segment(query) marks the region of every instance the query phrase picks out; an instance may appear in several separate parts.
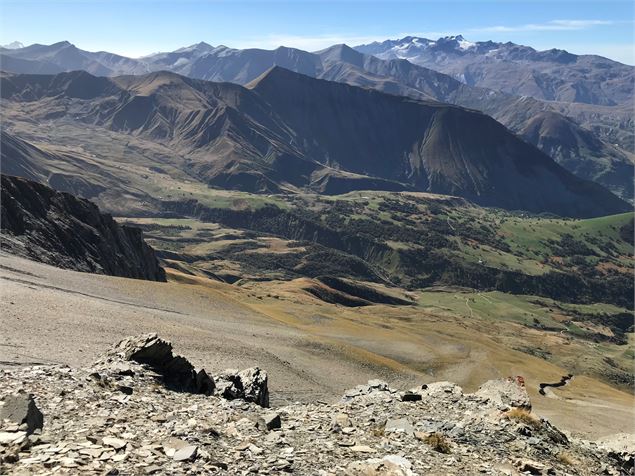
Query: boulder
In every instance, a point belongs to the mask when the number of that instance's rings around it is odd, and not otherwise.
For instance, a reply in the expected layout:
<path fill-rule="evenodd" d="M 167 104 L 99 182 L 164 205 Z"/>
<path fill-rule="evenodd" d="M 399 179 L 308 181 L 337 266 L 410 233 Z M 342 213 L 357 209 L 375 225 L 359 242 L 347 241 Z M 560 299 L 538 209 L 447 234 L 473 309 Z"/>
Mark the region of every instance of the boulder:
<path fill-rule="evenodd" d="M 527 410 L 531 410 L 531 404 L 529 396 L 523 382 L 522 378 L 508 378 L 506 379 L 491 380 L 484 383 L 473 395 L 485 401 L 488 401 L 497 406 L 502 410 L 506 410 L 512 407 L 522 408 Z"/>
<path fill-rule="evenodd" d="M 255 403 L 263 407 L 269 407 L 268 376 L 266 372 L 257 367 L 254 367 L 243 370 L 238 374 L 242 383 L 244 391 L 244 400 Z"/>
<path fill-rule="evenodd" d="M 418 401 L 422 400 L 422 395 L 411 391 L 407 391 L 401 394 L 401 401 L 407 402 L 411 402 Z"/>
<path fill-rule="evenodd" d="M 27 434 L 31 434 L 37 429 L 43 428 L 44 419 L 42 414 L 34 402 L 33 395 L 21 392 L 15 394 L 9 395 L 4 399 L 4 404 L 0 410 L 0 421 L 7 420 L 18 425 L 26 425 L 25 430 Z"/>
<path fill-rule="evenodd" d="M 215 384 L 213 378 L 207 374 L 205 370 L 201 368 L 196 374 L 196 393 L 208 395 L 212 395 L 215 390 Z"/>
<path fill-rule="evenodd" d="M 270 412 L 261 416 L 257 419 L 256 424 L 258 428 L 264 431 L 268 431 L 281 428 L 281 419 L 279 414 L 274 412 Z"/>
<path fill-rule="evenodd" d="M 257 367 L 253 367 L 242 371 L 230 370 L 226 370 L 219 375 L 216 380 L 216 389 L 218 394 L 224 398 L 231 400 L 240 399 L 257 404 L 263 407 L 269 407 L 268 375 L 265 371 Z"/>

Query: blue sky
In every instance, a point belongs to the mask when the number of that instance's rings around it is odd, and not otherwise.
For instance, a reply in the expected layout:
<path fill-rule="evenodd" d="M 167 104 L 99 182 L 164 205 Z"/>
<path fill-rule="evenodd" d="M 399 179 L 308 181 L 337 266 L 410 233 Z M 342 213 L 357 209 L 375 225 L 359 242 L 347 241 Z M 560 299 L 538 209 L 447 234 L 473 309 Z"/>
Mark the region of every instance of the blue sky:
<path fill-rule="evenodd" d="M 26 44 L 55 42 L 67 39 L 81 48 L 93 51 L 104 50 L 135 57 L 159 51 L 167 51 L 201 41 L 241 48 L 249 47 L 274 48 L 280 45 L 316 50 L 337 43 L 357 44 L 412 35 L 434 38 L 461 33 L 470 41 L 488 40 L 507 41 L 529 45 L 539 49 L 562 48 L 574 53 L 591 53 L 603 55 L 629 64 L 635 64 L 633 49 L 633 27 L 634 9 L 632 0 L 538 0 L 530 1 L 510 0 L 488 1 L 473 0 L 417 1 L 277 1 L 183 0 L 177 1 L 131 0 L 0 0 L 0 45 L 16 40 Z"/>

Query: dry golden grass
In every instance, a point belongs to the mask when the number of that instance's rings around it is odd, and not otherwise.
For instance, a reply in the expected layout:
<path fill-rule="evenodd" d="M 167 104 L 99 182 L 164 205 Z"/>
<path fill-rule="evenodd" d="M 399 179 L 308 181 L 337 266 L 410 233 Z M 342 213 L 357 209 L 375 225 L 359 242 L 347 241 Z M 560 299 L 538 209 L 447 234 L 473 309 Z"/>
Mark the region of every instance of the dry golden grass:
<path fill-rule="evenodd" d="M 385 427 L 375 427 L 377 428 L 373 428 L 372 432 L 373 436 L 378 437 L 383 437 L 385 434 Z"/>
<path fill-rule="evenodd" d="M 449 440 L 442 434 L 438 433 L 432 433 L 426 436 L 423 441 L 436 451 L 442 453 L 447 454 L 451 452 L 451 448 Z"/>
<path fill-rule="evenodd" d="M 531 427 L 537 429 L 541 427 L 541 423 L 540 419 L 535 416 L 525 409 L 519 408 L 513 408 L 505 413 L 506 418 L 515 421 L 526 424 L 526 425 Z"/>
<path fill-rule="evenodd" d="M 566 465 L 569 466 L 573 466 L 575 463 L 574 459 L 568 453 L 564 452 L 561 452 L 557 454 L 557 458 L 561 463 Z"/>

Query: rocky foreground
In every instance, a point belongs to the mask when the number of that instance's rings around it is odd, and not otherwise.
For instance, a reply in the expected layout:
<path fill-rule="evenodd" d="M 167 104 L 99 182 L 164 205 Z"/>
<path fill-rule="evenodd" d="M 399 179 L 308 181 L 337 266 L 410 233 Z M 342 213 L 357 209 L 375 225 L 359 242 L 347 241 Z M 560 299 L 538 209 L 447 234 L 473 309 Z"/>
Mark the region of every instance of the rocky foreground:
<path fill-rule="evenodd" d="M 61 366 L 40 366 L 0 371 L 0 474 L 227 474 L 374 475 L 557 474 L 633 474 L 633 454 L 570 437 L 534 414 L 521 378 L 488 381 L 474 394 L 464 394 L 460 387 L 450 382 L 438 382 L 403 391 L 392 390 L 386 383 L 376 380 L 349 390 L 337 404 L 319 401 L 270 409 L 267 373 L 258 368 L 225 372 L 213 377 L 172 353 L 172 345 L 151 334 L 123 340 L 90 368 L 75 369 Z"/>

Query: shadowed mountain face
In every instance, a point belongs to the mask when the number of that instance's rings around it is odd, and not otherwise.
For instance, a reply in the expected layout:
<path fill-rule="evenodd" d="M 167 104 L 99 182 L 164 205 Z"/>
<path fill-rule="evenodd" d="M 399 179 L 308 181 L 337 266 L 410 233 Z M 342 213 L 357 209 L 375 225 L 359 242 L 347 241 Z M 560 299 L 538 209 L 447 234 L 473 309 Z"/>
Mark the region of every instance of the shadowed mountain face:
<path fill-rule="evenodd" d="M 632 199 L 633 155 L 628 151 L 632 149 L 633 129 L 630 106 L 621 105 L 616 107 L 562 102 L 545 102 L 527 96 L 522 98 L 497 90 L 479 87 L 480 83 L 465 83 L 463 76 L 455 75 L 460 80 L 400 58 L 409 51 L 398 55 L 378 54 L 382 59 L 356 51 L 344 45 L 337 45 L 317 53 L 282 47 L 272 50 L 249 49 L 241 50 L 201 43 L 167 53 L 159 53 L 136 60 L 102 52 L 94 53 L 81 50 L 66 41 L 52 45 L 34 45 L 16 50 L 0 49 L 2 69 L 22 73 L 52 73 L 81 69 L 100 75 L 141 74 L 149 71 L 168 70 L 193 78 L 247 84 L 275 65 L 313 77 L 336 81 L 418 99 L 430 99 L 480 110 L 491 116 L 545 152 L 566 168 L 582 178 L 598 182 L 623 198 Z M 474 48 L 461 49 L 461 44 L 467 47 L 464 40 L 447 41 L 444 48 L 451 52 L 454 46 L 459 59 Z M 528 122 L 546 113 L 549 117 L 550 128 L 530 128 Z M 620 64 L 621 69 L 611 69 L 614 83 L 628 78 L 629 68 Z M 587 138 L 583 147 L 569 139 L 567 134 L 560 136 L 557 131 L 571 131 L 574 135 Z M 498 67 L 496 62 L 488 59 L 483 68 Z M 375 52 L 379 46 L 360 49 Z M 538 58 L 547 58 L 551 56 L 536 53 Z M 492 85 L 504 90 L 504 85 Z M 435 69 L 444 69 L 432 64 Z"/>
<path fill-rule="evenodd" d="M 517 137 L 491 118 L 480 113 L 456 107 L 399 97 L 328 81 L 318 80 L 275 67 L 245 88 L 234 84 L 199 81 L 168 73 L 112 78 L 99 78 L 80 72 L 48 76 L 6 76 L 2 78 L 2 96 L 8 105 L 27 104 L 42 117 L 49 117 L 50 110 L 63 111 L 63 120 L 90 124 L 164 144 L 188 157 L 183 166 L 188 172 L 211 185 L 253 192 L 310 189 L 326 193 L 339 193 L 358 189 L 401 190 L 408 189 L 463 196 L 483 205 L 575 216 L 604 215 L 628 210 L 629 206 L 601 187 L 576 178 L 535 148 Z"/>
<path fill-rule="evenodd" d="M 69 194 L 59 192 L 35 182 L 3 174 L 1 188 L 2 248 L 11 253 L 67 269 L 157 281 L 165 281 L 165 272 L 159 265 L 152 248 L 144 243 L 140 229 L 119 225 L 108 215 L 101 214 L 97 206 L 87 200 L 79 199 Z"/>
<path fill-rule="evenodd" d="M 541 100 L 570 102 L 610 106 L 632 102 L 635 77 L 635 68 L 599 56 L 589 55 L 574 55 L 563 50 L 553 49 L 545 51 L 537 51 L 533 48 L 512 43 L 496 43 L 491 41 L 471 43 L 459 35 L 439 39 L 435 41 L 423 38 L 411 37 L 357 46 L 358 51 L 384 59 L 406 59 L 416 64 L 434 69 L 450 75 L 469 85 L 499 90 L 512 94 L 530 96 Z"/>
<path fill-rule="evenodd" d="M 633 198 L 633 166 L 632 157 L 626 152 L 619 148 L 606 143 L 600 140 L 590 132 L 580 127 L 571 120 L 550 112 L 544 112 L 535 115 L 526 123 L 520 132 L 521 136 L 556 160 L 559 164 L 579 177 L 591 177 L 598 183 L 610 185 L 611 190 L 620 197 Z M 581 160 L 580 157 L 587 157 L 587 160 Z"/>

